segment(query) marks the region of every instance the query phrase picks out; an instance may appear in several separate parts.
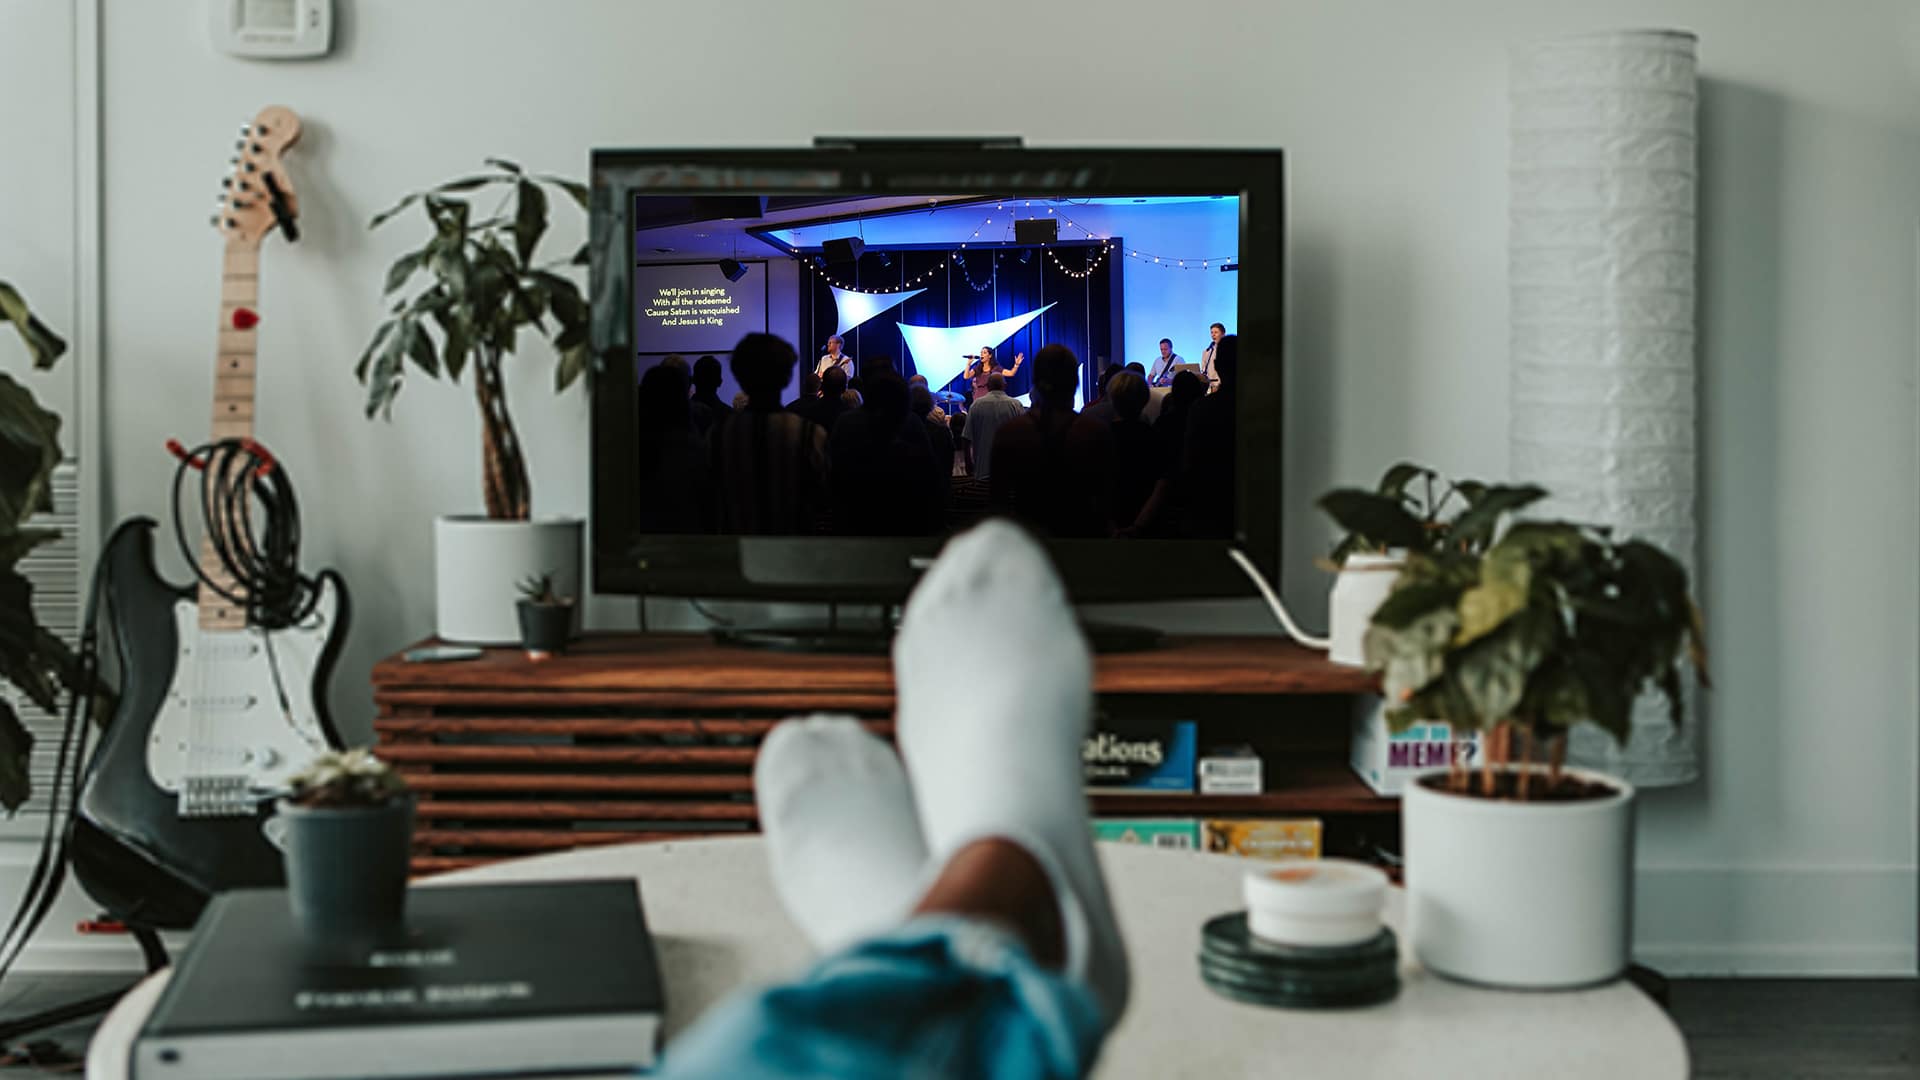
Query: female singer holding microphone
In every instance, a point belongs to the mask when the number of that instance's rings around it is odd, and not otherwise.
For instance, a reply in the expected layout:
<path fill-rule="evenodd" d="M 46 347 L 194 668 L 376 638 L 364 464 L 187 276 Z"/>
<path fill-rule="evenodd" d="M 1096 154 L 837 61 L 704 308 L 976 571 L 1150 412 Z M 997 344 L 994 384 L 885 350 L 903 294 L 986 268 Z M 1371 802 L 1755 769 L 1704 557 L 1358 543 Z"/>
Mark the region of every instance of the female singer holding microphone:
<path fill-rule="evenodd" d="M 1016 353 L 1012 366 L 1004 369 L 998 365 L 994 349 L 990 346 L 982 346 L 979 355 L 964 358 L 970 361 L 962 376 L 971 382 L 973 387 L 972 399 L 977 400 L 988 392 L 987 385 L 988 378 L 996 372 L 1009 381 L 1019 369 L 1024 359 L 1024 352 Z"/>

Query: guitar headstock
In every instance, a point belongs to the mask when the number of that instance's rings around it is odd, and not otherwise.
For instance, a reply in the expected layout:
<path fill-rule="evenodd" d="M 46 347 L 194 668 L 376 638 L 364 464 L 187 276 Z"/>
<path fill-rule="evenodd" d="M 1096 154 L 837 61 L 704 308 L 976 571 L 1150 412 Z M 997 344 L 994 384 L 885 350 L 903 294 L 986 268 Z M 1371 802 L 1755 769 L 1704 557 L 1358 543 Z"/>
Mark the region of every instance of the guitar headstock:
<path fill-rule="evenodd" d="M 297 195 L 282 161 L 282 153 L 297 141 L 300 131 L 299 118 L 286 106 L 263 107 L 251 123 L 242 126 L 230 174 L 222 180 L 222 194 L 212 222 L 232 242 L 256 248 L 269 230 L 278 224 L 289 241 L 297 238 Z"/>

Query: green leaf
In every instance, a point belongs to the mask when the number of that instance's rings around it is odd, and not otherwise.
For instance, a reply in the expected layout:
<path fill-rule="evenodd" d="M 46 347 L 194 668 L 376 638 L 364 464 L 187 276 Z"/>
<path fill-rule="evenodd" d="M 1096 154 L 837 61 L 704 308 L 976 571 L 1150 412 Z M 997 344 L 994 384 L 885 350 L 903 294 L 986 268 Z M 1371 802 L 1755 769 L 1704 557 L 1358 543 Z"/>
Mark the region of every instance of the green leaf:
<path fill-rule="evenodd" d="M 61 458 L 59 435 L 61 423 L 59 416 L 40 407 L 29 390 L 4 373 L 0 373 L 0 530 L 16 528 L 34 513 L 52 510 L 51 477 Z"/>
<path fill-rule="evenodd" d="M 1383 476 L 1377 489 L 1378 494 L 1397 500 L 1403 499 L 1408 484 L 1418 478 L 1425 477 L 1431 479 L 1437 477 L 1437 473 L 1420 465 L 1408 462 L 1402 462 L 1391 467 Z"/>
<path fill-rule="evenodd" d="M 591 249 L 590 243 L 584 243 L 569 261 L 573 265 L 590 265 L 591 259 L 590 253 Z"/>
<path fill-rule="evenodd" d="M 373 338 L 361 355 L 355 367 L 356 378 L 364 385 L 367 381 L 370 367 L 376 352 L 382 345 L 395 324 L 395 320 L 389 319 L 379 325 Z"/>
<path fill-rule="evenodd" d="M 1550 640 L 1551 631 L 1539 623 L 1540 611 L 1530 610 L 1494 632 L 1458 649 L 1448 656 L 1447 668 L 1483 725 L 1488 727 L 1513 718 L 1525 694 L 1529 679 L 1544 654 L 1543 642 Z"/>
<path fill-rule="evenodd" d="M 33 610 L 33 586 L 16 569 L 0 567 L 0 679 L 13 684 L 30 701 L 43 710 L 55 711 L 58 699 L 55 663 L 57 657 L 43 648 L 49 637 L 38 625 Z"/>
<path fill-rule="evenodd" d="M 403 286 L 408 278 L 418 269 L 426 255 L 426 251 L 416 251 L 403 256 L 394 262 L 389 269 L 382 294 L 392 294 Z"/>
<path fill-rule="evenodd" d="M 414 320 L 407 323 L 408 338 L 406 348 L 407 353 L 416 365 L 431 376 L 436 377 L 440 374 L 440 367 L 437 353 L 432 338 L 418 321 Z"/>
<path fill-rule="evenodd" d="M 30 528 L 0 527 L 0 567 L 11 567 L 35 548 L 58 539 L 60 533 L 58 529 L 40 527 Z"/>
<path fill-rule="evenodd" d="M 366 411 L 369 418 L 383 414 L 390 420 L 393 397 L 398 394 L 403 378 L 404 348 L 408 336 L 405 326 L 412 321 L 408 317 L 387 336 L 378 353 L 367 378 L 368 396 Z"/>
<path fill-rule="evenodd" d="M 1510 617 L 1527 608 L 1532 581 L 1531 567 L 1524 558 L 1507 551 L 1498 557 L 1491 553 L 1480 561 L 1481 582 L 1460 594 L 1458 609 L 1461 624 L 1456 641 L 1456 645 L 1466 645 L 1494 631 Z"/>
<path fill-rule="evenodd" d="M 556 392 L 564 392 L 592 367 L 592 351 L 585 339 L 569 346 L 562 347 L 556 368 L 555 385 Z"/>
<path fill-rule="evenodd" d="M 491 184 L 509 182 L 509 178 L 493 175 L 477 175 L 444 183 L 432 189 L 433 193 L 464 192 L 472 191 Z"/>
<path fill-rule="evenodd" d="M 517 188 L 517 206 L 513 229 L 516 249 L 521 265 L 529 265 L 534 251 L 548 224 L 546 195 L 538 185 L 522 179 Z"/>
<path fill-rule="evenodd" d="M 465 243 L 468 235 L 471 207 L 465 200 L 444 198 L 428 194 L 426 201 L 429 215 L 434 224 L 438 235 L 437 240 L 443 245 L 457 249 Z"/>
<path fill-rule="evenodd" d="M 1542 488 L 1532 485 L 1496 486 L 1484 489 L 1479 498 L 1469 497 L 1469 508 L 1452 521 L 1449 532 L 1449 541 L 1475 549 L 1483 547 L 1490 541 L 1494 530 L 1505 513 L 1517 511 L 1546 496 L 1547 492 Z"/>
<path fill-rule="evenodd" d="M 457 382 L 460 378 L 472 345 L 470 329 L 466 322 L 464 309 L 457 311 L 445 308 L 434 311 L 434 317 L 442 331 L 444 342 L 441 351 L 441 357 L 449 379 Z"/>
<path fill-rule="evenodd" d="M 561 188 L 582 211 L 588 211 L 590 207 L 590 191 L 587 185 L 581 182 L 567 178 L 544 174 L 537 177 L 541 181 Z"/>
<path fill-rule="evenodd" d="M 66 350 L 66 342 L 42 323 L 31 311 L 19 293 L 7 282 L 0 282 L 0 317 L 13 324 L 27 348 L 36 369 L 49 369 Z"/>
<path fill-rule="evenodd" d="M 486 165 L 495 167 L 518 176 L 524 172 L 520 166 L 513 162 L 504 159 L 489 157 L 483 160 Z"/>
<path fill-rule="evenodd" d="M 369 229 L 376 229 L 411 205 L 425 197 L 424 193 L 413 193 L 406 196 L 398 203 L 372 218 L 369 225 Z"/>
<path fill-rule="evenodd" d="M 0 699 L 0 803 L 11 814 L 27 801 L 31 793 L 31 752 L 34 740 L 11 707 L 4 699 Z"/>
<path fill-rule="evenodd" d="M 1376 547 L 1421 550 L 1427 546 L 1427 532 L 1421 522 L 1407 511 L 1398 499 L 1356 489 L 1339 489 L 1323 495 L 1316 505 L 1346 531 L 1362 538 Z"/>
<path fill-rule="evenodd" d="M 1462 589 L 1458 586 L 1441 582 L 1398 583 L 1376 610 L 1371 620 L 1373 625 L 1397 629 L 1409 626 L 1416 620 L 1436 610 L 1444 610 L 1454 614 Z"/>

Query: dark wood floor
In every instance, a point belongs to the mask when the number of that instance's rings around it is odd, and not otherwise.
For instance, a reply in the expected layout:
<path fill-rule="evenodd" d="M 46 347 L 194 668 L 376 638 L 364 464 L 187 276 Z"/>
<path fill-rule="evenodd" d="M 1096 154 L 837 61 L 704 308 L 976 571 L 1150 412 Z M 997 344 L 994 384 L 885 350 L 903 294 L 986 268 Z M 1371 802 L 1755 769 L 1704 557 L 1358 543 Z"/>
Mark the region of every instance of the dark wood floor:
<path fill-rule="evenodd" d="M 1673 980 L 1668 1009 L 1685 1034 L 1697 1078 L 1807 1078 L 1811 1080 L 1873 1080 L 1920 1077 L 1920 979 L 1804 980 L 1716 980 Z"/>
<path fill-rule="evenodd" d="M 1686 1036 L 1697 1078 L 1806 1078 L 1810 1080 L 1909 1080 L 1920 1075 L 1920 980 L 1681 980 L 1670 983 L 1669 1009 Z M 122 986 L 126 978 L 89 975 L 15 975 L 0 987 L 0 1021 Z M 32 1037 L 57 1043 L 77 1063 L 97 1021 L 81 1021 Z M 81 1071 L 76 1064 L 66 1067 L 0 1069 L 5 1077 L 76 1076 Z"/>

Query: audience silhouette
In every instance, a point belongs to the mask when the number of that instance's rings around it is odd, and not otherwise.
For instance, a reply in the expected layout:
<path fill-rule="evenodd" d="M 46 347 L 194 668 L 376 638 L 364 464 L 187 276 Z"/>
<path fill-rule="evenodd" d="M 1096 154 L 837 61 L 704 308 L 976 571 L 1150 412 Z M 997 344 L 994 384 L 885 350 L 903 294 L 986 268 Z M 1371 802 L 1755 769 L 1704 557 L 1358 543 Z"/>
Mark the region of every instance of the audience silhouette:
<path fill-rule="evenodd" d="M 843 366 L 817 377 L 799 367 L 793 347 L 775 335 L 755 333 L 738 342 L 729 365 L 741 391 L 730 405 L 721 398 L 722 362 L 709 354 L 692 364 L 672 355 L 644 373 L 636 392 L 638 523 L 643 532 L 671 534 L 922 536 L 956 532 L 990 511 L 1010 514 L 1044 535 L 1059 537 L 1224 538 L 1235 529 L 1237 337 L 1223 336 L 1215 351 L 1216 391 L 1191 371 L 1178 372 L 1165 390 L 1151 388 L 1137 363 L 1108 367 L 1095 406 L 1076 412 L 1084 365 L 1066 345 L 1049 344 L 1034 356 L 1032 407 L 1007 395 L 1004 375 L 990 372 L 970 409 L 944 415 L 924 378 L 905 379 L 889 357 L 868 357 L 852 380 Z M 781 405 L 797 384 L 798 396 Z"/>

